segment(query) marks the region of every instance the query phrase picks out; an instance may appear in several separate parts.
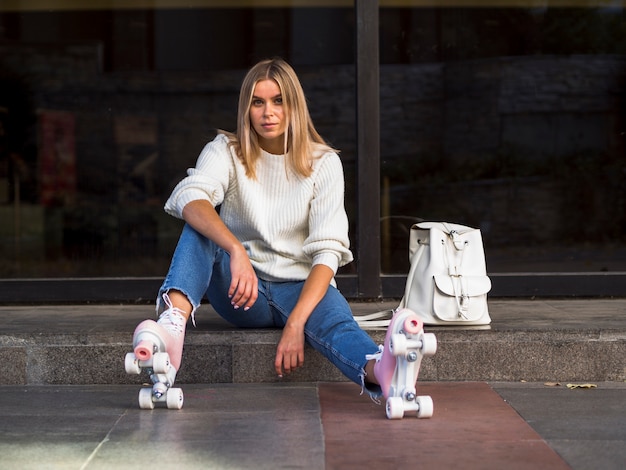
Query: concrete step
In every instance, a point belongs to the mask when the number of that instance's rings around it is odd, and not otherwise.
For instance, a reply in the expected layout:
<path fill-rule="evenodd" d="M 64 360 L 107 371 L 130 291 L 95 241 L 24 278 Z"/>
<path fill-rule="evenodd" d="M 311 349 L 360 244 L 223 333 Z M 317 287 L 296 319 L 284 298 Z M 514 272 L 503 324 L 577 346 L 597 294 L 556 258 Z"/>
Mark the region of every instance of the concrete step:
<path fill-rule="evenodd" d="M 489 329 L 450 327 L 427 328 L 438 338 L 438 354 L 424 360 L 420 375 L 422 381 L 552 381 L 561 382 L 626 381 L 626 299 L 546 300 L 493 300 L 489 301 L 492 323 Z M 146 380 L 145 376 L 128 376 L 124 370 L 124 356 L 130 349 L 134 327 L 142 320 L 153 315 L 152 307 L 144 305 L 94 305 L 48 306 L 0 306 L 0 385 L 73 384 L 139 384 Z M 210 306 L 203 306 L 197 313 L 197 328 L 188 327 L 182 367 L 178 377 L 178 383 L 245 383 L 278 381 L 273 370 L 275 348 L 280 336 L 280 329 L 243 330 L 232 327 L 219 318 Z M 344 377 L 318 353 L 307 347 L 305 366 L 283 380 L 292 382 L 343 381 Z M 355 315 L 394 308 L 398 302 L 352 303 Z M 376 342 L 383 342 L 384 330 L 367 330 Z"/>

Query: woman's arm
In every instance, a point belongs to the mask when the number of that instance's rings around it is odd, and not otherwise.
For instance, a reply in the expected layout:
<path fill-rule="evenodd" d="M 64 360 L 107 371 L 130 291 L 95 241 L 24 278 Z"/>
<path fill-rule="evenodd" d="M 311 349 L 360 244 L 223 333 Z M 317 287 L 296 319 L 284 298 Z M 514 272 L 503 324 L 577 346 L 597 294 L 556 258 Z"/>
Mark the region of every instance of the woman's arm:
<path fill-rule="evenodd" d="M 234 307 L 248 309 L 254 304 L 258 296 L 258 279 L 245 249 L 241 243 L 226 226 L 211 203 L 206 200 L 195 200 L 185 205 L 182 214 L 184 220 L 198 232 L 215 243 L 230 254 L 231 283 L 228 294 Z"/>
<path fill-rule="evenodd" d="M 288 373 L 304 364 L 304 327 L 309 317 L 317 305 L 324 296 L 334 276 L 334 271 L 326 265 L 316 264 L 312 269 L 304 285 L 297 303 L 290 315 L 284 328 L 277 350 L 275 362 L 275 369 L 278 376 L 282 377 L 283 373 Z"/>

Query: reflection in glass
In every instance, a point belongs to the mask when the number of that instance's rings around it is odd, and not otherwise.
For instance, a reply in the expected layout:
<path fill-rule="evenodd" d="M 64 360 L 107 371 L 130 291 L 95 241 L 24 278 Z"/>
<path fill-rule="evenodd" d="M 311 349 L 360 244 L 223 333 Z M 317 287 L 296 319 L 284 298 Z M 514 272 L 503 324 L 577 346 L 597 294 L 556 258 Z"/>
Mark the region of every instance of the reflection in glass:
<path fill-rule="evenodd" d="M 483 232 L 489 272 L 584 271 L 626 271 L 626 161 L 624 152 L 626 64 L 626 26 L 620 1 L 615 8 L 571 7 L 553 8 L 547 1 L 542 8 L 510 8 L 495 0 L 489 8 L 431 8 L 422 6 L 381 8 L 381 152 L 383 184 L 382 233 L 383 271 L 399 273 L 408 272 L 406 232 L 414 219 L 443 220 L 479 227 Z"/>
<path fill-rule="evenodd" d="M 182 2 L 163 2 L 179 8 L 152 8 L 153 2 L 132 1 L 139 8 L 99 9 L 94 6 L 79 10 L 68 9 L 68 2 L 56 1 L 57 9 L 0 10 L 0 218 L 0 278 L 100 276 L 164 276 L 182 227 L 181 222 L 163 213 L 163 202 L 218 128 L 234 130 L 238 92 L 245 70 L 260 58 L 282 55 L 297 69 L 310 102 L 310 108 L 318 130 L 341 151 L 348 181 L 347 206 L 354 207 L 354 155 L 355 143 L 353 38 L 354 34 L 354 9 L 343 1 L 336 7 L 250 7 L 249 3 L 211 8 L 212 2 L 191 2 L 206 6 L 189 8 Z"/>

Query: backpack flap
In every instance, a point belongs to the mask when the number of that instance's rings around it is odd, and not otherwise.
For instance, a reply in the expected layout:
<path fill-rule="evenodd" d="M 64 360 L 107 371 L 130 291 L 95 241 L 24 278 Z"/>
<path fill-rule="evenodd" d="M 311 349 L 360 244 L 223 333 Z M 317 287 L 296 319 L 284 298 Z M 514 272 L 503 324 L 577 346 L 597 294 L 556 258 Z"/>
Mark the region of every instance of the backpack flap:
<path fill-rule="evenodd" d="M 487 302 L 487 294 L 491 288 L 491 282 L 489 276 L 462 276 L 434 275 L 433 314 L 444 322 L 470 322 L 479 321 L 484 315 L 488 315 Z"/>

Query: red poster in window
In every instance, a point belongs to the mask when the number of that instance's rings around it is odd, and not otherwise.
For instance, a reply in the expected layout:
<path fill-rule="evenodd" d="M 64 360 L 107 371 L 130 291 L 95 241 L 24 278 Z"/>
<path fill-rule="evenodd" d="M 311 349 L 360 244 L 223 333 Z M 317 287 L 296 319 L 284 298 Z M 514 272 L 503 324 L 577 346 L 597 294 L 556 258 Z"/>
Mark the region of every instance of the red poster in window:
<path fill-rule="evenodd" d="M 73 114 L 65 111 L 43 110 L 38 113 L 39 127 L 39 177 L 41 204 L 45 206 L 51 206 L 68 205 L 74 202 L 76 191 L 76 166 L 75 143 L 75 118 Z"/>

